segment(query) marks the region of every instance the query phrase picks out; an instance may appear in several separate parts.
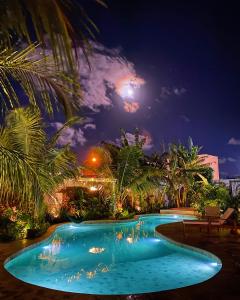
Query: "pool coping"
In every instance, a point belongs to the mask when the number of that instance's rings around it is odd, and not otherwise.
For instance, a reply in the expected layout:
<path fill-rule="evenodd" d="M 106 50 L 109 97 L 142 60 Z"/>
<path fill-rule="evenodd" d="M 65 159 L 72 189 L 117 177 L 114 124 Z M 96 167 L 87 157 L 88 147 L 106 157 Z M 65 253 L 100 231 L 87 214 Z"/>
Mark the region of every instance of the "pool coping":
<path fill-rule="evenodd" d="M 0 251 L 0 274 L 4 278 L 4 282 L 8 283 L 9 287 L 17 286 L 24 290 L 30 290 L 37 293 L 44 293 L 45 295 L 44 299 L 64 299 L 66 298 L 73 299 L 128 299 L 126 295 L 118 295 L 120 296 L 112 295 L 92 295 L 59 291 L 46 288 L 26 283 L 16 278 L 12 275 L 4 268 L 4 264 L 6 260 L 14 255 L 15 256 L 29 247 L 33 247 L 40 243 L 49 238 L 56 229 L 67 224 L 69 224 L 72 222 L 66 222 L 68 223 L 63 223 L 52 225 L 44 235 L 38 238 L 31 240 L 27 240 L 27 243 L 21 243 L 20 241 L 16 241 L 8 243 L 4 243 L 5 247 L 8 251 Z M 224 268 L 213 277 L 201 283 L 191 286 L 184 287 L 173 290 L 169 290 L 158 292 L 149 293 L 141 294 L 136 294 L 137 299 L 154 299 L 156 295 L 166 295 L 175 294 L 176 292 L 181 290 L 186 292 L 192 290 L 192 287 L 196 287 L 203 286 L 217 276 L 219 277 L 219 274 L 223 275 Z M 167 235 L 162 233 L 161 227 L 169 225 L 173 225 L 170 227 L 175 227 L 181 222 L 173 222 L 175 223 L 159 225 L 156 229 L 156 232 L 161 235 L 165 238 L 178 245 L 183 245 L 183 243 L 175 240 L 171 237 L 171 233 Z M 215 251 L 211 251 L 203 249 L 209 247 L 197 247 L 189 241 L 184 241 L 184 246 L 188 248 L 198 249 L 203 250 L 204 254 L 206 250 L 206 252 L 212 254 L 221 260 L 221 256 L 218 255 Z M 108 223 L 116 223 L 131 222 L 136 221 L 141 216 L 148 216 L 146 215 L 136 215 L 133 219 L 123 220 L 108 220 Z M 99 221 L 95 222 L 85 222 L 89 224 L 99 223 Z M 102 223 L 106 220 L 101 220 L 100 223 Z M 148 298 L 151 294 L 153 298 Z M 152 215 L 160 215 L 158 214 L 149 214 Z M 0 300 L 1 298 L 1 290 L 0 292 Z M 8 289 L 8 296 L 10 295 Z M 0 246 L 4 244 L 0 244 Z M 146 298 L 146 294 L 148 297 Z"/>

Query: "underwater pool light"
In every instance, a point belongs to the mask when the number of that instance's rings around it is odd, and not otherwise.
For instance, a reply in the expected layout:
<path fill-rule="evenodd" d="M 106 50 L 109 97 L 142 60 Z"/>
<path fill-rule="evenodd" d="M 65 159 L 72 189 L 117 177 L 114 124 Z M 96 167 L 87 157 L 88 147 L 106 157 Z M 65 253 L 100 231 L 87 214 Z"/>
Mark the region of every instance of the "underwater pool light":
<path fill-rule="evenodd" d="M 214 267 L 217 267 L 218 265 L 218 263 L 216 262 L 211 262 L 210 265 Z"/>
<path fill-rule="evenodd" d="M 47 246 L 43 246 L 43 249 L 50 249 L 50 245 L 45 245 Z"/>

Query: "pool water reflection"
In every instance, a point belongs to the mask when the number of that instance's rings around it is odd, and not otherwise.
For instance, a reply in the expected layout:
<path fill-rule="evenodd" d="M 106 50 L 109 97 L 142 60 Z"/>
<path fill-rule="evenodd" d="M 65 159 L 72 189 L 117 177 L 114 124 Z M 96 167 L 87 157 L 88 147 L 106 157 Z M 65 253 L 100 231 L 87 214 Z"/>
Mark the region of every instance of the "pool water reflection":
<path fill-rule="evenodd" d="M 14 276 L 26 282 L 53 289 L 72 292 L 91 294 L 134 294 L 167 290 L 195 284 L 206 280 L 215 275 L 221 268 L 221 263 L 218 258 L 206 252 L 201 252 L 188 248 L 179 246 L 169 241 L 155 231 L 157 225 L 180 221 L 183 217 L 175 216 L 148 215 L 140 217 L 137 221 L 118 223 L 78 224 L 69 224 L 58 227 L 48 240 L 26 250 L 7 262 L 4 267 Z"/>

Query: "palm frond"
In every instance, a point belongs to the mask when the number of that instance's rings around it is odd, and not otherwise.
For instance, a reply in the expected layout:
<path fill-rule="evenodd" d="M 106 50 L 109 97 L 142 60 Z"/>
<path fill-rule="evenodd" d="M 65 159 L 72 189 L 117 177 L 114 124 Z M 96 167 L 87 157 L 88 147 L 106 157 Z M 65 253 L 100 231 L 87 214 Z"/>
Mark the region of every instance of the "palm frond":
<path fill-rule="evenodd" d="M 56 71 L 53 65 L 45 63 L 44 59 L 28 58 L 32 55 L 33 56 L 36 46 L 32 44 L 21 51 L 15 51 L 7 49 L 0 52 L 0 97 L 2 109 L 14 108 L 19 106 L 21 104 L 19 100 L 19 87 L 21 92 L 24 93 L 27 99 L 31 105 L 41 107 L 51 114 L 53 113 L 54 104 L 57 104 L 57 107 L 62 109 L 68 117 L 73 115 L 73 110 L 80 108 L 80 101 L 81 96 L 79 92 L 79 85 L 73 79 L 61 72 Z"/>
<path fill-rule="evenodd" d="M 56 131 L 52 137 L 50 139 L 48 143 L 48 148 L 51 148 L 55 146 L 57 142 L 57 141 L 63 132 L 66 128 L 70 127 L 75 124 L 81 122 L 82 119 L 80 117 L 76 116 L 75 116 L 73 117 L 72 117 L 64 123 L 62 127 Z"/>
<path fill-rule="evenodd" d="M 18 206 L 22 207 L 26 210 L 37 212 L 41 204 L 46 193 L 51 193 L 64 179 L 75 177 L 78 173 L 75 157 L 74 153 L 66 146 L 62 148 L 57 147 L 51 142 L 48 146 L 47 136 L 45 132 L 40 114 L 38 110 L 31 108 L 21 108 L 8 112 L 4 124 L 0 129 L 0 204 L 6 205 L 9 200 L 13 198 L 18 199 Z"/>
<path fill-rule="evenodd" d="M 66 68 L 68 70 L 75 70 L 75 59 L 78 51 L 73 52 L 72 49 L 77 47 L 79 43 L 86 55 L 90 46 L 88 41 L 89 37 L 94 38 L 95 34 L 98 30 L 94 23 L 89 17 L 86 12 L 77 0 L 24 0 L 20 1 L 16 0 L 4 0 L 0 2 L 0 9 L 1 21 L 0 26 L 1 40 L 5 47 L 11 47 L 12 41 L 10 32 L 18 36 L 21 40 L 25 40 L 30 44 L 36 40 L 46 47 L 49 41 L 56 64 Z M 102 0 L 97 2 L 102 5 L 106 3 Z"/>
<path fill-rule="evenodd" d="M 29 108 L 21 108 L 11 111 L 11 113 L 6 116 L 5 121 L 5 125 L 8 129 L 14 136 L 14 140 L 22 147 L 21 151 L 27 155 L 34 155 L 34 156 L 38 155 L 42 152 L 44 145 L 46 142 L 46 136 L 44 131 L 41 125 L 41 117 L 40 112 L 36 108 L 32 108 L 28 107 Z"/>
<path fill-rule="evenodd" d="M 20 204 L 24 205 L 30 201 L 31 201 L 33 194 L 38 190 L 33 190 L 28 183 L 30 178 L 33 184 L 36 180 L 36 174 L 35 170 L 39 167 L 39 162 L 25 154 L 22 150 L 21 142 L 14 139 L 14 135 L 7 129 L 2 128 L 0 132 L 0 201 L 2 205 L 2 201 L 7 201 L 14 196 L 16 196 L 24 200 Z"/>

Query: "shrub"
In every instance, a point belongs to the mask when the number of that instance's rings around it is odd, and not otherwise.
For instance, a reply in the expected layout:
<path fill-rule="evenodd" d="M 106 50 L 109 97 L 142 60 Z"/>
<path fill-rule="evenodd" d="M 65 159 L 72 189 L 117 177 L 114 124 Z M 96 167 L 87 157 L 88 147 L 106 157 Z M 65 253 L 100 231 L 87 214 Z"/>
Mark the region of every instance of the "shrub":
<path fill-rule="evenodd" d="M 123 209 L 125 210 L 119 211 L 117 212 L 115 216 L 117 220 L 118 219 L 122 220 L 127 219 L 132 219 L 134 217 L 135 213 L 136 212 L 132 212 L 130 213 L 127 209 Z"/>
<path fill-rule="evenodd" d="M 229 202 L 231 198 L 229 190 L 223 185 L 211 185 L 209 184 L 196 190 L 191 194 L 192 198 L 191 206 L 195 208 L 196 208 L 199 213 L 204 214 L 206 206 L 219 206 L 221 210 L 225 210 L 228 206 L 229 208 Z"/>
<path fill-rule="evenodd" d="M 72 193 L 71 197 L 67 205 L 66 212 L 68 219 L 72 221 L 78 222 L 84 220 L 91 220 L 107 218 L 111 217 L 112 207 L 112 199 L 103 195 L 99 193 L 88 193 L 88 191 L 81 188 L 77 188 L 74 193 Z"/>
<path fill-rule="evenodd" d="M 50 224 L 47 222 L 36 222 L 35 221 L 34 226 L 33 226 L 27 230 L 27 235 L 26 237 L 30 239 L 33 238 L 39 237 L 40 236 L 47 231 L 48 228 Z"/>
<path fill-rule="evenodd" d="M 9 207 L 5 209 L 0 218 L 0 239 L 6 241 L 11 240 L 22 239 L 26 238 L 30 236 L 35 237 L 40 235 L 47 230 L 49 224 L 45 222 L 44 218 L 38 219 L 34 219 L 32 215 L 23 212 L 15 207 Z"/>

